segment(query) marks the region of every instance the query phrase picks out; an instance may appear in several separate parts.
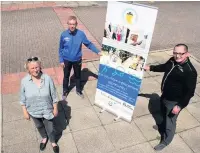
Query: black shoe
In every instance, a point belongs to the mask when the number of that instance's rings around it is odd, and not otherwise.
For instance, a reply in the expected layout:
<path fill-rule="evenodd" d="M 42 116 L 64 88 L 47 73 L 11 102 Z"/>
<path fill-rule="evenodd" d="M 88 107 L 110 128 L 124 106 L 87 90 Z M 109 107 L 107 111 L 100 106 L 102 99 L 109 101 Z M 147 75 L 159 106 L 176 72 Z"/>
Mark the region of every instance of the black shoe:
<path fill-rule="evenodd" d="M 80 91 L 81 92 L 76 91 L 76 94 L 79 96 L 83 99 L 84 97 L 83 93 Z"/>
<path fill-rule="evenodd" d="M 67 97 L 69 93 L 70 92 L 64 91 L 62 96 L 62 100 L 66 100 Z"/>
<path fill-rule="evenodd" d="M 157 125 L 153 125 L 153 129 L 158 130 L 158 126 Z"/>
<path fill-rule="evenodd" d="M 58 146 L 54 146 L 53 149 L 54 153 L 59 153 L 59 146 L 57 145 Z"/>
<path fill-rule="evenodd" d="M 45 143 L 40 143 L 40 150 L 43 151 L 46 147 L 46 145 L 48 141 L 48 138 Z"/>
<path fill-rule="evenodd" d="M 157 151 L 159 151 L 165 148 L 167 146 L 165 144 L 161 143 L 160 143 L 153 148 Z"/>

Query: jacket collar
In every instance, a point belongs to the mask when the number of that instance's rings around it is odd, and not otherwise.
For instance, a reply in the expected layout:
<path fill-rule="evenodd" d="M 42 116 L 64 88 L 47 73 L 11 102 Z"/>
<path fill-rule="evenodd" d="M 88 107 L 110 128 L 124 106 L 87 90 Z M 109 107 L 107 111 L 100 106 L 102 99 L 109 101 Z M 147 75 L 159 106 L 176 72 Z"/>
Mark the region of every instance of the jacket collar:
<path fill-rule="evenodd" d="M 71 35 L 75 35 L 77 33 L 78 29 L 74 29 L 76 30 L 74 31 L 73 32 L 68 29 L 67 32 Z"/>

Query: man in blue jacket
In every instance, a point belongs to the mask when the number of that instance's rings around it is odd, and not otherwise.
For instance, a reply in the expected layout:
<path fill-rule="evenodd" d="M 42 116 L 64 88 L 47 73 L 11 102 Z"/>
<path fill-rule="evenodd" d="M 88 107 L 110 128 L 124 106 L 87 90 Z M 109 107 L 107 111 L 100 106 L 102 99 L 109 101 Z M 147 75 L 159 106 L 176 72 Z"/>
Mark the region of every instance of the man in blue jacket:
<path fill-rule="evenodd" d="M 63 99 L 64 97 L 65 99 L 69 92 L 69 81 L 70 73 L 73 66 L 73 68 L 76 81 L 76 93 L 82 98 L 84 98 L 84 96 L 81 90 L 81 76 L 82 56 L 82 44 L 83 44 L 88 48 L 94 52 L 100 55 L 101 54 L 99 50 L 88 40 L 84 32 L 76 28 L 78 23 L 77 22 L 77 18 L 74 16 L 70 16 L 68 19 L 68 29 L 62 33 L 60 38 L 59 55 L 59 59 L 61 66 L 62 67 L 64 71 L 63 86 Z"/>

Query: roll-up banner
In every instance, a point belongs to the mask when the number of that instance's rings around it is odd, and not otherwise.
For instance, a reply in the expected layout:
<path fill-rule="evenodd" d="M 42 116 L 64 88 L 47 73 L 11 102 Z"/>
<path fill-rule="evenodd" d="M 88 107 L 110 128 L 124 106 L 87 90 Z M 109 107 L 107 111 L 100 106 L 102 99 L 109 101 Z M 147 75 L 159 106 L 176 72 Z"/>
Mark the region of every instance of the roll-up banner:
<path fill-rule="evenodd" d="M 146 62 L 148 55 L 153 33 L 157 15 L 157 8 L 140 4 L 129 4 L 122 2 L 118 2 L 108 1 L 106 19 L 102 44 L 102 55 L 100 59 L 100 63 L 99 70 L 97 87 L 95 99 L 95 104 L 100 107 L 101 107 L 103 111 L 105 110 L 117 116 L 117 118 L 121 118 L 129 122 L 131 122 L 141 84 L 143 76 L 143 69 L 142 69 Z"/>

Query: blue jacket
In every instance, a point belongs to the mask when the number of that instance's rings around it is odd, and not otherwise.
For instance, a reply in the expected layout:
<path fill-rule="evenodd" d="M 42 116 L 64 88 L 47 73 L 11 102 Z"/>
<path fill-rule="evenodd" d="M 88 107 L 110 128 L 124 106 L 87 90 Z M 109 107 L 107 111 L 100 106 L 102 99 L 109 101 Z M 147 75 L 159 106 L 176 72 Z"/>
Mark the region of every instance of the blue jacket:
<path fill-rule="evenodd" d="M 72 32 L 69 30 L 64 31 L 61 35 L 60 39 L 59 54 L 59 59 L 60 63 L 64 62 L 64 60 L 67 60 L 72 62 L 80 60 L 82 57 L 82 44 L 83 44 L 88 48 L 93 51 L 93 52 L 98 53 L 99 51 L 87 38 L 84 32 L 80 30 L 77 29 L 73 32 Z"/>

